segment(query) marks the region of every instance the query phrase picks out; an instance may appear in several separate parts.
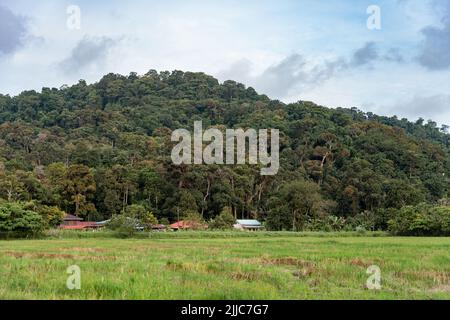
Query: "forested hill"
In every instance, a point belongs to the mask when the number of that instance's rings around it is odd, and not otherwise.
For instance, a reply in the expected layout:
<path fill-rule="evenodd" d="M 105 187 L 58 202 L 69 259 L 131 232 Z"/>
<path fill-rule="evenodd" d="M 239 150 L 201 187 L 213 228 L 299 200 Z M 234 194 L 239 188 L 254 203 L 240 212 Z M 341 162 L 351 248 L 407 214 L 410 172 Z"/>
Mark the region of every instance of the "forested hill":
<path fill-rule="evenodd" d="M 283 216 L 279 203 L 290 196 L 314 203 L 303 214 L 304 222 L 318 215 L 352 217 L 364 212 L 376 212 L 422 202 L 434 203 L 449 196 L 450 175 L 449 135 L 446 127 L 440 128 L 433 122 L 420 120 L 414 123 L 406 120 L 379 116 L 356 109 L 332 109 L 305 102 L 283 104 L 233 81 L 220 82 L 204 73 L 162 72 L 151 71 L 142 76 L 132 73 L 128 76 L 108 74 L 97 83 L 88 86 L 84 80 L 71 87 L 43 88 L 41 93 L 26 91 L 15 97 L 0 95 L 0 197 L 10 201 L 30 201 L 57 206 L 68 212 L 96 220 L 110 217 L 133 203 L 148 207 L 159 219 L 174 221 L 178 213 L 197 212 L 207 219 L 212 218 L 228 207 L 237 217 L 256 217 L 263 220 L 267 219 L 277 228 L 287 228 L 293 219 Z M 233 128 L 278 128 L 280 132 L 280 170 L 276 176 L 261 176 L 258 168 L 250 165 L 230 166 L 173 166 L 170 157 L 173 144 L 170 140 L 171 131 L 180 128 L 193 129 L 193 121 L 202 119 L 204 127 Z"/>

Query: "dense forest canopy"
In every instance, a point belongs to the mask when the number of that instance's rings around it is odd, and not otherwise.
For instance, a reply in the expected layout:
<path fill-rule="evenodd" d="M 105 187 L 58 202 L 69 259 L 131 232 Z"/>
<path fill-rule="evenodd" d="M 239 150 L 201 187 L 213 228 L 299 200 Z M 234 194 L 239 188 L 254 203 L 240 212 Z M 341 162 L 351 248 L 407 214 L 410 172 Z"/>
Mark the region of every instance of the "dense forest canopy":
<path fill-rule="evenodd" d="M 369 214 L 383 215 L 386 211 L 424 202 L 434 204 L 450 196 L 450 178 L 449 135 L 447 126 L 438 127 L 435 122 L 421 119 L 415 122 L 363 112 L 357 109 L 328 108 L 304 101 L 288 104 L 273 100 L 235 81 L 222 82 L 202 73 L 180 72 L 157 72 L 152 70 L 142 76 L 132 73 L 128 76 L 109 74 L 91 86 L 82 80 L 76 85 L 57 88 L 43 88 L 42 92 L 26 91 L 17 96 L 0 95 L 0 197 L 10 202 L 30 200 L 43 205 L 56 206 L 65 211 L 92 220 L 106 219 L 121 212 L 129 205 L 139 204 L 152 211 L 157 218 L 172 221 L 185 214 L 195 212 L 207 219 L 217 216 L 227 207 L 236 217 L 257 218 L 268 222 L 274 229 L 301 228 L 307 223 L 325 215 L 337 220 L 350 219 Z M 202 120 L 204 128 L 274 128 L 280 130 L 280 168 L 277 176 L 261 176 L 258 166 L 244 165 L 229 166 L 208 165 L 174 166 L 169 158 L 174 144 L 170 141 L 171 131 L 181 128 L 192 130 L 195 120 Z"/>

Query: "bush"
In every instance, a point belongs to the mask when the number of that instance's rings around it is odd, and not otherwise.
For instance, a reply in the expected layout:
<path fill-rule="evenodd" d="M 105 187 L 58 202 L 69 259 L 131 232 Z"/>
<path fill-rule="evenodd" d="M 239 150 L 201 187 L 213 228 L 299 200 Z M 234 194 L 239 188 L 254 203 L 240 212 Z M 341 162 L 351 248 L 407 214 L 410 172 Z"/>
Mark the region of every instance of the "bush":
<path fill-rule="evenodd" d="M 21 203 L 10 203 L 6 202 L 0 204 L 0 233 L 7 236 L 12 235 L 23 236 L 36 235 L 43 231 L 45 227 L 45 223 L 41 215 L 31 210 L 27 210 L 25 204 Z"/>
<path fill-rule="evenodd" d="M 450 206 L 433 206 L 426 204 L 422 204 L 415 206 L 406 206 L 400 209 L 397 213 L 388 223 L 390 232 L 397 235 L 416 236 L 450 236 Z"/>
<path fill-rule="evenodd" d="M 137 231 L 141 226 L 138 219 L 134 219 L 129 217 L 124 214 L 120 214 L 118 215 L 114 215 L 107 224 L 106 227 L 114 232 L 115 235 L 121 238 L 125 238 L 134 236 Z"/>
<path fill-rule="evenodd" d="M 339 231 L 343 230 L 346 224 L 346 221 L 343 217 L 339 217 L 331 215 L 326 215 L 324 216 L 309 220 L 306 226 L 306 231 L 321 231 L 326 232 Z"/>
<path fill-rule="evenodd" d="M 367 231 L 363 226 L 359 226 L 355 228 L 355 230 L 357 233 L 362 235 L 366 233 Z"/>
<path fill-rule="evenodd" d="M 392 208 L 383 208 L 375 211 L 375 230 L 384 231 L 388 230 L 388 223 L 397 213 L 398 209 Z"/>
<path fill-rule="evenodd" d="M 140 225 L 147 229 L 151 229 L 151 226 L 154 225 L 158 224 L 158 221 L 151 211 L 147 210 L 144 206 L 140 205 L 131 205 L 127 207 L 123 213 L 123 215 L 124 215 L 132 219 L 137 220 Z"/>
<path fill-rule="evenodd" d="M 160 223 L 166 226 L 169 226 L 170 225 L 170 221 L 166 218 L 164 217 L 160 219 Z"/>
<path fill-rule="evenodd" d="M 377 215 L 374 213 L 370 211 L 365 211 L 363 212 L 358 214 L 354 216 L 347 218 L 347 229 L 350 231 L 366 230 L 373 231 L 376 229 L 377 219 Z"/>
<path fill-rule="evenodd" d="M 38 213 L 42 217 L 45 229 L 58 227 L 63 221 L 64 217 L 66 213 L 55 206 L 49 206 L 38 204 L 33 203 L 35 202 L 28 202 L 24 204 L 24 209 L 33 211 Z"/>
<path fill-rule="evenodd" d="M 144 206 L 140 205 L 129 205 L 120 215 L 114 215 L 110 220 L 106 226 L 108 229 L 113 230 L 115 235 L 123 238 L 130 237 L 134 236 L 137 231 L 151 230 L 152 225 L 158 224 L 158 221 L 151 211 L 147 210 Z"/>
<path fill-rule="evenodd" d="M 229 208 L 224 208 L 220 214 L 220 215 L 216 216 L 215 219 L 211 220 L 208 226 L 210 229 L 223 230 L 227 230 L 232 229 L 235 222 L 236 221 Z"/>
<path fill-rule="evenodd" d="M 66 213 L 55 206 L 37 206 L 37 211 L 43 218 L 47 227 L 52 228 L 57 227 L 63 223 L 64 217 Z"/>

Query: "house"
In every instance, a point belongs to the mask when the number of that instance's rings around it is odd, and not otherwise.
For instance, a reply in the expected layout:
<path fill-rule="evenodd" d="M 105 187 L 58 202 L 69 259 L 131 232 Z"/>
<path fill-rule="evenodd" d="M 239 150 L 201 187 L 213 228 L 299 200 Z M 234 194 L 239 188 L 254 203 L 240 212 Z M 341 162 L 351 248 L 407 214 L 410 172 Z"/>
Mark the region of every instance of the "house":
<path fill-rule="evenodd" d="M 238 219 L 237 221 L 236 219 L 236 224 L 234 226 L 235 229 L 242 230 L 256 231 L 261 229 L 262 228 L 263 228 L 262 224 L 259 221 L 255 220 L 250 220 Z"/>
<path fill-rule="evenodd" d="M 68 214 L 66 214 L 63 219 L 63 224 L 62 222 L 61 226 L 74 226 L 78 224 L 78 223 L 83 221 L 83 219 L 74 215 Z"/>
<path fill-rule="evenodd" d="M 208 226 L 199 222 L 193 221 L 186 221 L 181 220 L 183 221 L 179 221 L 170 225 L 170 228 L 176 231 L 178 230 L 201 229 L 206 229 L 207 227 Z"/>
<path fill-rule="evenodd" d="M 63 223 L 59 227 L 66 230 L 78 230 L 91 229 L 95 229 L 101 227 L 95 222 L 86 222 L 81 218 L 67 213 L 63 219 Z"/>

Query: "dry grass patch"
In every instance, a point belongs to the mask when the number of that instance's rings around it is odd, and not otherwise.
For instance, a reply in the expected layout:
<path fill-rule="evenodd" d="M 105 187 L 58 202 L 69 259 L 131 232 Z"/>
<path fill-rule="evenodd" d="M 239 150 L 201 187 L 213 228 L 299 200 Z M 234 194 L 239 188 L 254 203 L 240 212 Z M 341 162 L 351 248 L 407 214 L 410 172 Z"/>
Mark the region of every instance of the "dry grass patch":
<path fill-rule="evenodd" d="M 280 258 L 265 258 L 261 259 L 261 263 L 268 265 L 287 265 L 301 267 L 312 268 L 316 267 L 314 262 L 302 260 L 297 258 L 287 257 L 282 257 Z"/>
<path fill-rule="evenodd" d="M 381 264 L 378 262 L 365 260 L 360 258 L 355 258 L 351 260 L 350 259 L 350 264 L 354 266 L 357 266 L 367 268 L 372 265 L 376 265 Z"/>
<path fill-rule="evenodd" d="M 60 248 L 57 250 L 62 251 L 68 251 L 79 252 L 98 253 L 102 253 L 107 252 L 107 250 L 102 248 L 90 247 L 75 247 L 71 248 Z"/>
<path fill-rule="evenodd" d="M 198 263 L 182 262 L 177 262 L 170 260 L 166 262 L 166 266 L 169 270 L 176 271 L 181 271 L 202 272 L 207 272 L 208 270 L 207 266 L 203 264 Z"/>
<path fill-rule="evenodd" d="M 254 281 L 263 280 L 267 278 L 267 275 L 260 273 L 256 272 L 244 271 L 235 271 L 231 273 L 230 272 L 229 277 L 235 280 L 252 281 Z"/>
<path fill-rule="evenodd" d="M 86 256 L 70 254 L 43 253 L 33 253 L 17 252 L 13 252 L 9 251 L 4 254 L 18 259 L 26 258 L 33 259 L 58 259 L 79 260 L 102 261 L 110 260 L 114 260 L 117 258 L 114 256 L 96 256 L 94 255 L 90 256 Z"/>
<path fill-rule="evenodd" d="M 430 290 L 431 293 L 450 293 L 450 285 L 440 285 L 435 287 L 434 287 L 431 289 Z"/>

